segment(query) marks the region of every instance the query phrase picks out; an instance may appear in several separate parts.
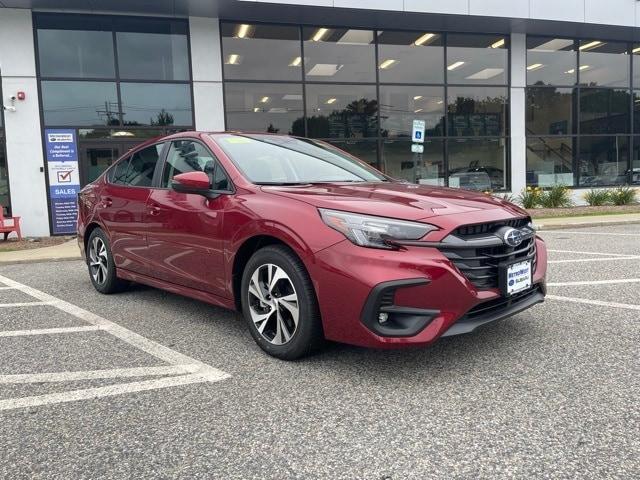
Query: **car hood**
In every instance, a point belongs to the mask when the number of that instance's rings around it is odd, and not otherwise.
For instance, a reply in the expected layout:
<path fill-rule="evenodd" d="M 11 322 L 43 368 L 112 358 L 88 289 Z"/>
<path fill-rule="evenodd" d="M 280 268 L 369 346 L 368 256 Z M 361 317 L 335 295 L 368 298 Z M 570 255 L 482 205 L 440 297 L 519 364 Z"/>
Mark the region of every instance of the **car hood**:
<path fill-rule="evenodd" d="M 514 205 L 489 195 L 457 189 L 394 182 L 382 183 L 334 184 L 321 184 L 294 186 L 263 186 L 262 191 L 302 201 L 317 207 L 410 220 L 419 220 L 436 216 L 469 213 L 497 209 L 503 209 L 516 216 L 528 215 L 525 211 Z"/>

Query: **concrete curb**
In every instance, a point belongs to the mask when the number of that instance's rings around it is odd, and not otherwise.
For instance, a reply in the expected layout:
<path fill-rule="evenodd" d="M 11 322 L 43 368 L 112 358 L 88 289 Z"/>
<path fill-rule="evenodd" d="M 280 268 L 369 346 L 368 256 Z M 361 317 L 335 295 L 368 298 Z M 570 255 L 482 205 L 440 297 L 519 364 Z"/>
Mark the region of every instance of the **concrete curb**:
<path fill-rule="evenodd" d="M 40 258 L 32 259 L 16 260 L 12 260 L 4 261 L 0 259 L 0 267 L 7 265 L 27 264 L 38 263 L 52 263 L 74 261 L 79 261 L 84 260 L 79 255 L 78 257 L 58 258 Z"/>
<path fill-rule="evenodd" d="M 574 228 L 584 228 L 593 227 L 610 226 L 634 224 L 640 224 L 640 220 L 626 220 L 612 221 L 590 222 L 592 223 L 586 222 L 575 223 L 557 224 L 558 225 L 551 224 L 537 223 L 533 218 L 533 222 L 538 231 L 553 230 L 566 230 Z"/>

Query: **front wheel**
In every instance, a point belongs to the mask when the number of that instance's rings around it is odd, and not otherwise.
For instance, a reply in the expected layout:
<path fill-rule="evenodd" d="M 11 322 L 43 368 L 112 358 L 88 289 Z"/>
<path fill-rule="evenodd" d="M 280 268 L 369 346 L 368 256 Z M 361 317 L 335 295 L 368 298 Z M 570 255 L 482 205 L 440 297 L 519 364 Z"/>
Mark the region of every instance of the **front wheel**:
<path fill-rule="evenodd" d="M 87 244 L 87 261 L 90 277 L 93 285 L 98 292 L 105 294 L 109 294 L 121 291 L 126 287 L 127 283 L 117 277 L 115 265 L 107 236 L 101 228 L 95 228 L 90 235 Z"/>
<path fill-rule="evenodd" d="M 279 245 L 261 248 L 251 257 L 244 270 L 241 287 L 242 310 L 249 329 L 256 343 L 266 352 L 275 357 L 287 360 L 294 360 L 307 355 L 320 345 L 323 339 L 323 335 L 318 305 L 314 289 L 308 274 L 302 262 L 289 248 Z"/>

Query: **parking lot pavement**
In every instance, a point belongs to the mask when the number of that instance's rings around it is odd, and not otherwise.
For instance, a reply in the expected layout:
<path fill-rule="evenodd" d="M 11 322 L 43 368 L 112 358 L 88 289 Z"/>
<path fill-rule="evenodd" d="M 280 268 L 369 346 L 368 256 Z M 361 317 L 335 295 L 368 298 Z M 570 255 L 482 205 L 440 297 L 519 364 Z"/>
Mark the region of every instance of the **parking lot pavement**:
<path fill-rule="evenodd" d="M 290 364 L 267 357 L 258 349 L 236 314 L 140 285 L 116 296 L 102 296 L 93 290 L 83 263 L 74 262 L 0 266 L 0 478 L 296 478 L 367 479 L 436 478 L 637 478 L 640 474 L 640 382 L 638 355 L 640 328 L 640 225 L 542 232 L 550 250 L 549 301 L 528 311 L 465 336 L 444 339 L 429 348 L 398 351 L 377 351 L 333 344 L 312 358 Z"/>

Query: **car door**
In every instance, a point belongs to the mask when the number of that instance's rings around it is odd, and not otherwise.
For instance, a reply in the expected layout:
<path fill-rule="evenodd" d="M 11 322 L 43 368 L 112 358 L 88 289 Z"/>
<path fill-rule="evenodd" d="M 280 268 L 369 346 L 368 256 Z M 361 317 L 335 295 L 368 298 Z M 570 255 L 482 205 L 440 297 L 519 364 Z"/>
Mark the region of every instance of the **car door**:
<path fill-rule="evenodd" d="M 212 188 L 231 191 L 231 185 L 226 174 L 213 154 L 201 142 L 191 139 L 174 140 L 169 147 L 163 171 L 160 177 L 158 187 L 152 190 L 147 203 L 147 209 L 151 218 L 147 228 L 147 242 L 154 275 L 168 282 L 208 292 L 222 296 L 228 296 L 226 291 L 223 256 L 224 246 L 222 231 L 225 210 L 229 204 L 230 195 L 221 195 L 216 198 L 207 198 L 203 195 L 180 193 L 170 189 L 171 181 L 175 175 L 195 171 L 204 171 L 211 177 Z"/>
<path fill-rule="evenodd" d="M 146 235 L 147 209 L 147 201 L 151 192 L 152 183 L 164 144 L 160 143 L 138 150 L 120 162 L 109 173 L 106 184 L 100 193 L 97 210 L 98 216 L 108 232 L 115 264 L 119 268 L 146 275 L 150 274 Z"/>

